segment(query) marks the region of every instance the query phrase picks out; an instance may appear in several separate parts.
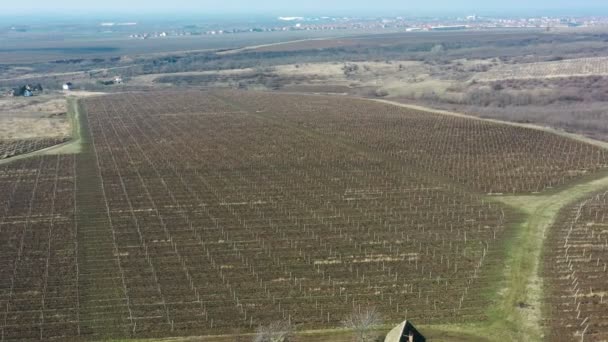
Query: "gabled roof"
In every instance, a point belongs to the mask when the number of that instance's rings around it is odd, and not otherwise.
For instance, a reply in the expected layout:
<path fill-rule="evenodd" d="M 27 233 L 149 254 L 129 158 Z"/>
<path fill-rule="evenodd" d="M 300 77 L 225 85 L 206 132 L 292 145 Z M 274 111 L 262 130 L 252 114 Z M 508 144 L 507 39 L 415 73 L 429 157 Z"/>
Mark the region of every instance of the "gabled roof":
<path fill-rule="evenodd" d="M 385 338 L 384 342 L 410 342 L 410 334 L 412 337 L 412 342 L 426 342 L 425 337 L 416 330 L 416 328 L 408 321 L 406 320 L 394 328 L 389 332 Z"/>

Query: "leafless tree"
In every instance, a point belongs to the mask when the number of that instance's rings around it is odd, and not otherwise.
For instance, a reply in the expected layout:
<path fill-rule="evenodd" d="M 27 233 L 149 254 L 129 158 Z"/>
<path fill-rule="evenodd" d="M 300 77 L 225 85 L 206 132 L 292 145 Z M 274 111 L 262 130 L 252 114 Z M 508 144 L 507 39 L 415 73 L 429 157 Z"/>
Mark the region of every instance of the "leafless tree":
<path fill-rule="evenodd" d="M 361 342 L 368 342 L 375 341 L 379 334 L 373 330 L 375 328 L 382 324 L 382 317 L 378 310 L 374 307 L 371 307 L 364 310 L 357 310 L 343 320 L 342 324 L 345 328 L 353 330 L 355 333 L 356 341 Z"/>
<path fill-rule="evenodd" d="M 256 342 L 286 342 L 293 341 L 295 329 L 291 323 L 287 321 L 277 321 L 265 326 L 261 326 L 257 329 L 255 337 L 253 341 Z"/>

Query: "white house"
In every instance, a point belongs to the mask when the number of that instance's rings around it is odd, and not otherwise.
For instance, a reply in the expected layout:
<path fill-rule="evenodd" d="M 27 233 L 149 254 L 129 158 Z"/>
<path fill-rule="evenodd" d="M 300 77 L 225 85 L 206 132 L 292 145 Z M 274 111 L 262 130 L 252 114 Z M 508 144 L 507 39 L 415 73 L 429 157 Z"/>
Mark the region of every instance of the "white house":
<path fill-rule="evenodd" d="M 64 83 L 62 89 L 63 87 L 63 90 L 67 91 L 72 90 L 73 86 L 74 85 L 70 82 L 66 82 L 68 83 Z"/>

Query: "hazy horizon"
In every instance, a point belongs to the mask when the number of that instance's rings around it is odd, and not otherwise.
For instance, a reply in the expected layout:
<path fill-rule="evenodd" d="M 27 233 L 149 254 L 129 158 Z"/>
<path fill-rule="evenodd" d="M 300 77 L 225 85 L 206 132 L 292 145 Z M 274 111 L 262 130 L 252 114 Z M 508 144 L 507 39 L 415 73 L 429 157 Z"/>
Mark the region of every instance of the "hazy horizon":
<path fill-rule="evenodd" d="M 32 15 L 65 16 L 85 14 L 89 16 L 169 14 L 174 15 L 247 15 L 251 16 L 270 15 L 300 16 L 305 15 L 380 15 L 427 16 L 454 15 L 472 13 L 483 15 L 597 15 L 608 14 L 608 2 L 597 0 L 580 0 L 575 3 L 571 0 L 537 0 L 532 2 L 528 0 L 494 1 L 472 0 L 451 1 L 447 0 L 409 1 L 388 0 L 360 1 L 335 0 L 330 2 L 322 0 L 311 0 L 295 3 L 276 0 L 261 0 L 252 5 L 251 1 L 237 0 L 219 2 L 207 0 L 200 1 L 186 0 L 178 4 L 151 2 L 147 0 L 134 0 L 127 2 L 116 0 L 108 0 L 101 2 L 90 3 L 74 0 L 56 0 L 52 1 L 9 2 L 3 5 L 3 12 L 0 16 L 28 16 Z"/>

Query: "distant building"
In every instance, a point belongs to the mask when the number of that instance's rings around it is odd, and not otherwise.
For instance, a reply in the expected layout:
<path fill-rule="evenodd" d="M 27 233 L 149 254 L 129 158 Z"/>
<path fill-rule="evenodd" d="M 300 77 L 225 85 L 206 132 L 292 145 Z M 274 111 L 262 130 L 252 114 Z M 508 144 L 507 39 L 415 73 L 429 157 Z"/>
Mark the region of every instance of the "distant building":
<path fill-rule="evenodd" d="M 17 97 L 20 96 L 30 97 L 35 95 L 36 93 L 44 91 L 41 85 L 40 84 L 34 85 L 26 84 L 28 85 L 24 85 L 11 89 L 8 93 L 8 95 Z"/>
<path fill-rule="evenodd" d="M 436 31 L 447 31 L 460 30 L 464 30 L 468 28 L 468 26 L 464 25 L 451 25 L 449 26 L 439 26 L 431 27 L 431 30 Z"/>
<path fill-rule="evenodd" d="M 64 83 L 62 87 L 64 89 L 62 90 L 68 91 L 73 89 L 73 84 L 70 82 L 66 82 L 68 83 Z"/>

